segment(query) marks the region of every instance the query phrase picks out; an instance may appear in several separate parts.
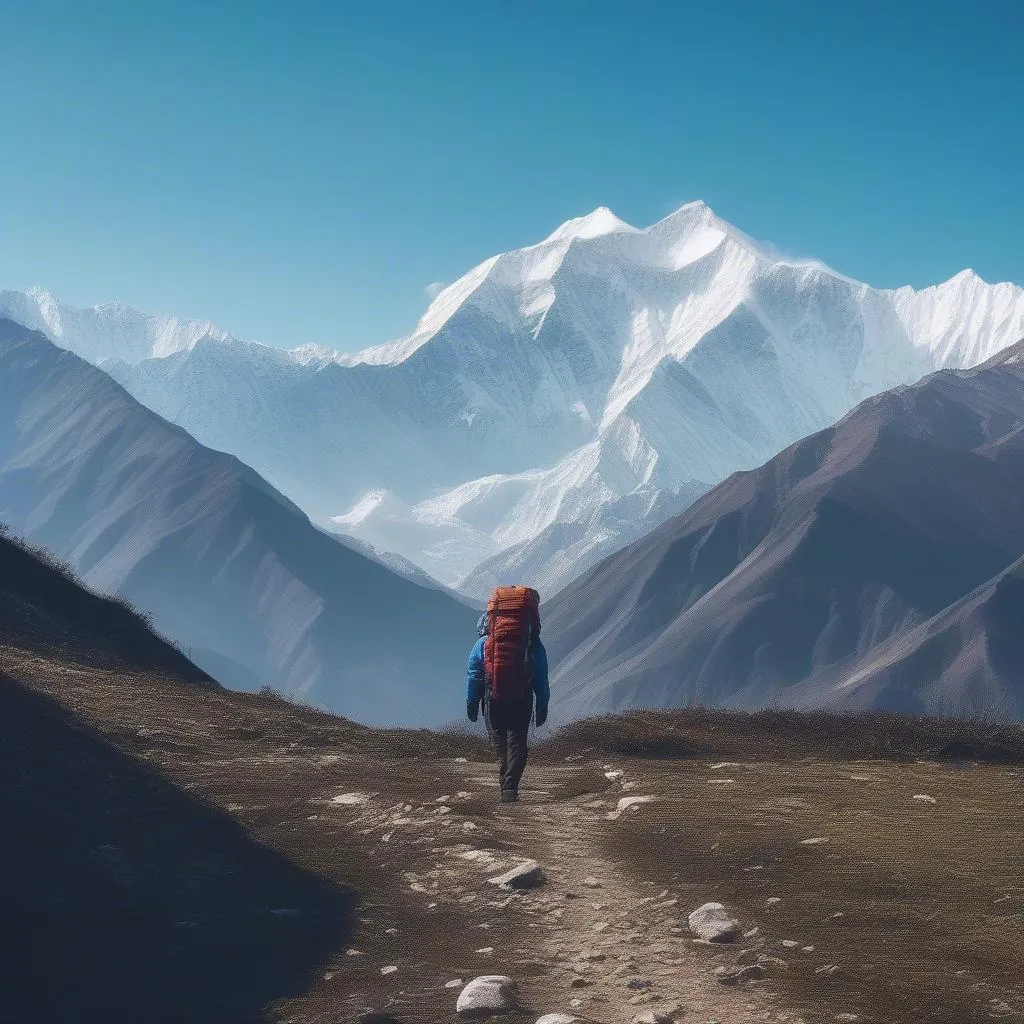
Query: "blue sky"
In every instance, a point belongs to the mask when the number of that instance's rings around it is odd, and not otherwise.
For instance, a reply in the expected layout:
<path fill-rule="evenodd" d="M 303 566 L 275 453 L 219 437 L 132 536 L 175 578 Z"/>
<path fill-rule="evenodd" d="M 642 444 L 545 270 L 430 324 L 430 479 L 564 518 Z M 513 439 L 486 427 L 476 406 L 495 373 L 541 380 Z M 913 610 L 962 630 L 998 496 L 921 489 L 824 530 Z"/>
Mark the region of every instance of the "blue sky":
<path fill-rule="evenodd" d="M 538 241 L 563 221 L 604 204 L 638 227 L 697 197 L 752 236 L 879 286 L 935 283 L 970 265 L 986 279 L 1024 282 L 1024 60 L 1024 5 L 1013 0 L 978 2 L 787 2 L 729 3 L 453 0 L 442 2 L 188 2 L 0 1 L 0 287 L 44 286 L 74 305 L 120 300 L 146 309 L 212 319 L 234 334 L 288 347 L 313 340 L 349 351 L 408 333 L 425 307 L 428 284 L 452 280 L 493 253 Z"/>

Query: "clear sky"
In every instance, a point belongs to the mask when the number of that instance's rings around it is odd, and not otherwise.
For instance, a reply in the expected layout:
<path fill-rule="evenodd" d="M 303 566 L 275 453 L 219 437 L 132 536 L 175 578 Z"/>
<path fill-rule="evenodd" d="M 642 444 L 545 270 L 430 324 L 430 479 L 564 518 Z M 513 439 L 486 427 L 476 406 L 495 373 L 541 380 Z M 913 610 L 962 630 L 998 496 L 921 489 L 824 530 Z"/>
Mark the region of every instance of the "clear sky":
<path fill-rule="evenodd" d="M 45 287 L 74 305 L 120 300 L 149 310 L 210 319 L 234 334 L 289 347 L 313 340 L 349 351 L 406 334 L 426 307 L 428 285 L 452 280 L 494 253 L 539 241 L 565 220 L 604 205 L 639 227 L 698 197 L 748 234 L 878 286 L 935 283 L 970 265 L 987 280 L 1024 281 L 1024 3 L 1014 0 L 681 2 L 642 0 L 340 0 L 0 1 L 0 288 Z"/>

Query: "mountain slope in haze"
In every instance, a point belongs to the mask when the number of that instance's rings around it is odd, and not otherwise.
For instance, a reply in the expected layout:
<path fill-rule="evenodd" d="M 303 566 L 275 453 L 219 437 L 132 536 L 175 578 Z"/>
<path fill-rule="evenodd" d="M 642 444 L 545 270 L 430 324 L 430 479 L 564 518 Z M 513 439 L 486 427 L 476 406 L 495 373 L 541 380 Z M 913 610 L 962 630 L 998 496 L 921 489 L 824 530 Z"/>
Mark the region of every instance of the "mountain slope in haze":
<path fill-rule="evenodd" d="M 234 457 L 207 450 L 186 433 L 139 404 L 105 374 L 14 322 L 0 320 L 0 516 L 14 531 L 59 553 L 98 591 L 121 594 L 149 614 L 159 630 L 182 645 L 196 663 L 225 685 L 248 690 L 267 683 L 287 694 L 369 723 L 418 724 L 447 721 L 461 704 L 459 683 L 477 614 L 447 594 L 400 577 L 315 528 L 300 510 Z"/>
<path fill-rule="evenodd" d="M 0 311 L 16 309 L 62 345 L 101 365 L 139 400 L 209 445 L 244 460 L 314 519 L 415 563 L 445 584 L 479 597 L 495 582 L 519 582 L 523 574 L 548 594 L 609 553 L 665 520 L 733 471 L 755 467 L 799 439 L 834 422 L 864 398 L 942 367 L 974 366 L 1024 335 L 1024 291 L 1010 284 L 989 285 L 968 270 L 936 288 L 877 291 L 814 263 L 779 259 L 699 203 L 692 203 L 645 230 L 634 229 L 604 209 L 567 223 L 539 244 L 488 259 L 438 295 L 409 338 L 349 356 L 310 346 L 289 353 L 229 338 L 207 325 L 147 317 L 115 306 L 72 312 L 44 294 L 0 293 Z"/>
<path fill-rule="evenodd" d="M 545 605 L 544 616 L 559 716 L 571 716 L 639 705 L 679 707 L 693 702 L 737 709 L 776 705 L 1024 717 L 1024 647 L 1020 638 L 1024 601 L 1020 560 L 1024 554 L 1024 350 L 1023 343 L 973 371 L 944 371 L 865 401 L 833 427 L 801 440 L 755 471 L 734 475 L 644 539 L 603 561 Z"/>

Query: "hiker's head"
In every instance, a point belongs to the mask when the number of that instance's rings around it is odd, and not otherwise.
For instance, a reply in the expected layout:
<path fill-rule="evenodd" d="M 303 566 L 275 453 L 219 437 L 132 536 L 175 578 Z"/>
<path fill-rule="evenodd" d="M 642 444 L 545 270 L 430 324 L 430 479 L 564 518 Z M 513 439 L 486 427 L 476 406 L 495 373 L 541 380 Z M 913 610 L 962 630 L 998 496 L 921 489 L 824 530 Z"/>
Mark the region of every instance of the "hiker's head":
<path fill-rule="evenodd" d="M 477 631 L 478 637 L 486 636 L 488 632 L 488 616 L 486 611 L 480 617 L 477 624 Z"/>

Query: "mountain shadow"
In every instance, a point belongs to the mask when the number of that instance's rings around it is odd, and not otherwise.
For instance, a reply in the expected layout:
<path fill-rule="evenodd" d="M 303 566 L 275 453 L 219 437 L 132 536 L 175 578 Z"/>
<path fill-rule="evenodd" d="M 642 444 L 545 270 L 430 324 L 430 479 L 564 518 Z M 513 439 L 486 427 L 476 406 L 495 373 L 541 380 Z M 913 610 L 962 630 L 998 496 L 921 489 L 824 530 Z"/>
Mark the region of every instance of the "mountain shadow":
<path fill-rule="evenodd" d="M 353 896 L 254 841 L 227 815 L 203 803 L 116 748 L 50 699 L 0 675 L 0 817 L 5 837 L 0 845 L 0 875 L 7 881 L 0 955 L 4 970 L 1 1018 L 26 1024 L 81 1021 L 247 1024 L 264 1020 L 263 1008 L 270 1002 L 303 992 L 312 969 L 345 940 L 353 924 Z"/>

